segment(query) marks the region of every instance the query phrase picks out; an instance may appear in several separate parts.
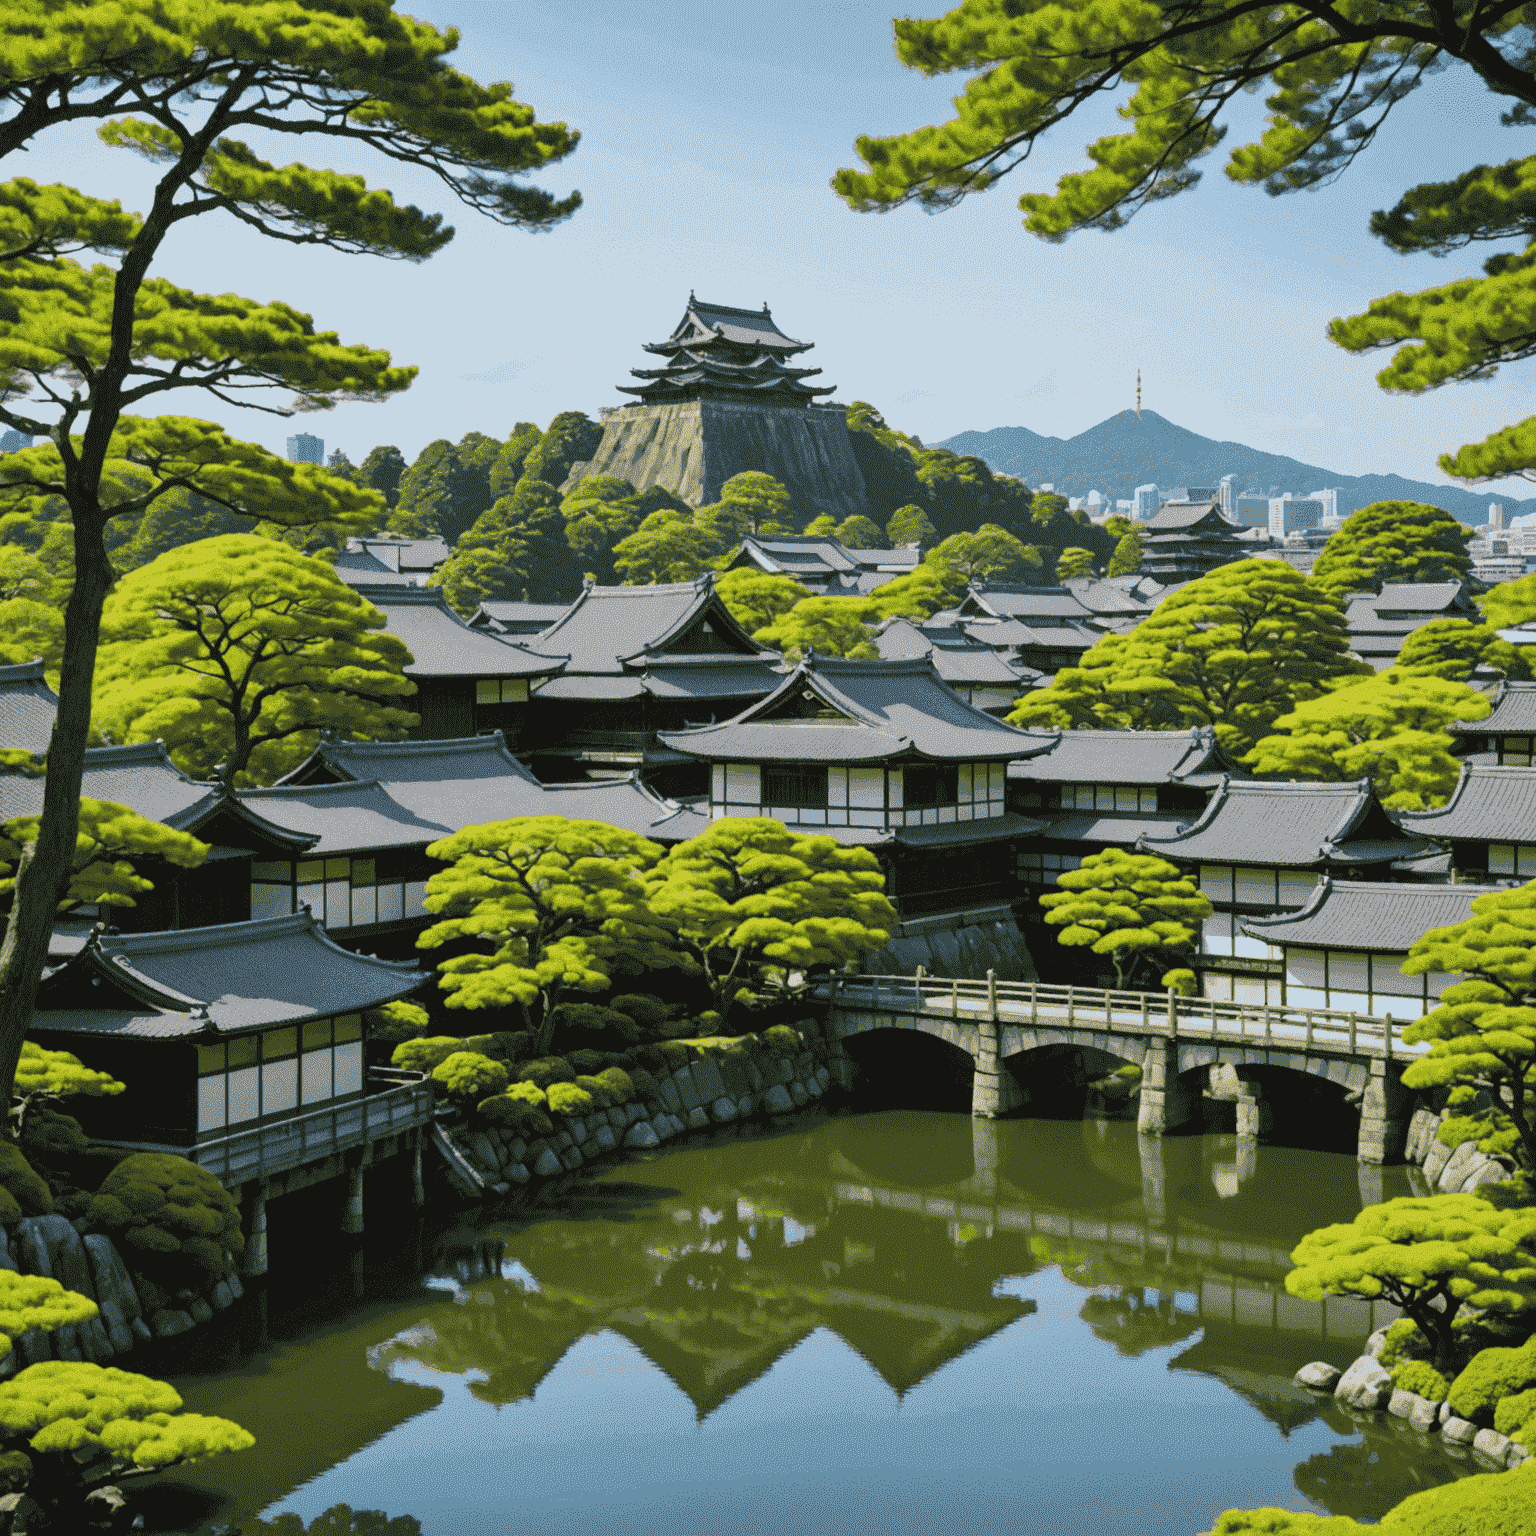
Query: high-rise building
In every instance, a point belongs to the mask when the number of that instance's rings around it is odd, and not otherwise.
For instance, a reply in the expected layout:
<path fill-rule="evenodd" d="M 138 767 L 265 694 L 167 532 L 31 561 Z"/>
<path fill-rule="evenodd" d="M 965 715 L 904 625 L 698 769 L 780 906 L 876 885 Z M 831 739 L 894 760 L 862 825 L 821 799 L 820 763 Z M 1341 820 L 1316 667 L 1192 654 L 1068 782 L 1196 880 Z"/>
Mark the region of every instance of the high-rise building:
<path fill-rule="evenodd" d="M 1490 503 L 1488 509 L 1488 526 L 1490 530 L 1503 528 L 1504 510 L 1503 505 L 1498 503 Z"/>
<path fill-rule="evenodd" d="M 1182 498 L 1190 502 L 1208 502 L 1219 499 L 1218 488 L 1210 486 L 1191 486 L 1186 489 Z M 1170 500 L 1179 498 L 1169 497 Z"/>
<path fill-rule="evenodd" d="M 1297 497 L 1288 494 L 1282 497 L 1268 499 L 1268 529 L 1272 537 L 1282 537 L 1298 531 L 1319 527 L 1323 516 L 1323 503 L 1318 499 Z"/>
<path fill-rule="evenodd" d="M 1270 497 L 1251 490 L 1236 496 L 1233 516 L 1234 520 L 1251 527 L 1269 527 Z"/>
<path fill-rule="evenodd" d="M 1217 496 L 1223 514 L 1230 519 L 1235 519 L 1235 507 L 1236 493 L 1234 483 L 1235 475 L 1229 474 L 1222 477 L 1217 487 Z"/>
<path fill-rule="evenodd" d="M 33 446 L 34 440 L 32 436 L 15 429 L 8 429 L 0 434 L 0 453 L 10 453 Z"/>
<path fill-rule="evenodd" d="M 305 433 L 299 433 L 288 437 L 286 445 L 288 461 L 295 463 L 308 463 L 320 465 L 324 463 L 324 442 L 321 438 Z"/>
<path fill-rule="evenodd" d="M 1158 487 L 1155 483 L 1136 487 L 1134 494 L 1134 517 L 1138 520 L 1147 520 L 1156 515 L 1162 503 Z"/>

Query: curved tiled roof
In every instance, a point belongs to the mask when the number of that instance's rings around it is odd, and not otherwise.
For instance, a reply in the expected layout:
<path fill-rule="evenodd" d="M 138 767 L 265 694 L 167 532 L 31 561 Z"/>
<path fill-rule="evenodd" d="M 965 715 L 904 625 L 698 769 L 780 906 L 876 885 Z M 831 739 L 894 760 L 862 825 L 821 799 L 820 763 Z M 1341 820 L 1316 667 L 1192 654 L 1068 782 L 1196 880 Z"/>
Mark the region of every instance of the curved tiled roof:
<path fill-rule="evenodd" d="M 822 658 L 809 653 L 771 695 L 728 722 L 687 731 L 659 733 L 661 743 L 696 758 L 719 761 L 882 761 L 902 755 L 939 761 L 1000 760 L 1023 755 L 1046 744 L 965 702 L 940 678 L 931 661 L 885 662 Z M 803 697 L 819 715 L 779 716 L 800 706 Z"/>
<path fill-rule="evenodd" d="M 1338 881 L 1323 875 L 1304 908 L 1270 917 L 1243 919 L 1244 931 L 1271 944 L 1396 952 L 1406 952 L 1431 929 L 1451 926 L 1470 918 L 1473 899 L 1507 887 L 1471 885 L 1442 885 Z"/>
<path fill-rule="evenodd" d="M 1173 838 L 1142 838 L 1142 850 L 1179 860 L 1252 865 L 1304 867 L 1333 864 L 1375 864 L 1404 858 L 1429 846 L 1424 840 L 1403 835 L 1375 799 L 1369 779 L 1343 783 L 1238 782 L 1225 778 L 1200 817 Z"/>
<path fill-rule="evenodd" d="M 483 602 L 469 621 L 471 627 L 488 629 L 494 632 L 525 635 L 539 633 L 556 623 L 570 605 L 567 603 L 541 603 L 518 601 L 490 600 Z"/>
<path fill-rule="evenodd" d="M 94 934 L 83 948 L 42 982 L 34 1028 L 171 1038 L 226 1035 L 309 1018 L 368 1009 L 408 994 L 429 978 L 411 962 L 389 962 L 355 954 L 334 943 L 310 913 L 235 924 L 140 934 Z M 91 988 L 92 977 L 100 982 L 106 1008 L 72 1006 Z"/>
<path fill-rule="evenodd" d="M 1021 673 L 1012 668 L 994 649 L 974 642 L 967 633 L 959 629 L 933 630 L 919 628 L 904 617 L 893 617 L 875 635 L 874 644 L 885 661 L 931 659 L 941 679 L 952 685 L 1007 685 L 1022 691 L 1026 685 Z"/>
<path fill-rule="evenodd" d="M 42 660 L 36 660 L 23 664 L 0 667 L 0 749 L 22 749 L 40 756 L 47 752 L 59 699 L 47 683 Z"/>
<path fill-rule="evenodd" d="M 360 850 L 418 846 L 437 840 L 447 828 L 419 817 L 391 797 L 377 782 L 346 781 L 333 784 L 294 785 L 239 792 L 239 801 L 276 825 L 296 831 L 314 839 L 307 851 L 312 857 Z"/>
<path fill-rule="evenodd" d="M 561 669 L 564 657 L 538 654 L 465 623 L 448 604 L 439 589 L 371 584 L 359 581 L 353 584 L 354 590 L 385 614 L 388 632 L 403 640 L 414 659 L 403 669 L 410 678 L 447 677 L 519 678 L 550 674 Z"/>
<path fill-rule="evenodd" d="M 1399 813 L 1397 819 L 1406 831 L 1440 840 L 1485 840 L 1505 842 L 1536 842 L 1536 768 L 1463 763 L 1456 787 L 1446 805 L 1429 811 Z"/>
<path fill-rule="evenodd" d="M 537 784 L 537 780 L 507 748 L 502 733 L 498 731 L 476 737 L 387 742 L 322 741 L 306 761 L 280 781 L 283 785 L 317 781 L 320 772 L 351 780 L 376 780 L 393 783 L 513 777 Z"/>
<path fill-rule="evenodd" d="M 1536 732 L 1536 682 L 1502 682 L 1490 697 L 1491 713 L 1480 720 L 1456 723 L 1449 729 L 1464 735 L 1526 734 Z"/>
<path fill-rule="evenodd" d="M 1010 779 L 1071 783 L 1106 783 L 1132 785 L 1174 784 L 1227 766 L 1209 726 L 1180 731 L 1063 729 L 1059 730 L 1032 729 L 1026 734 L 1047 744 L 1044 751 L 1009 766 Z"/>
<path fill-rule="evenodd" d="M 217 786 L 189 779 L 173 764 L 160 741 L 92 749 L 85 751 L 81 795 L 127 806 L 150 820 L 172 824 L 217 797 Z M 41 812 L 44 780 L 0 775 L 0 819 Z"/>

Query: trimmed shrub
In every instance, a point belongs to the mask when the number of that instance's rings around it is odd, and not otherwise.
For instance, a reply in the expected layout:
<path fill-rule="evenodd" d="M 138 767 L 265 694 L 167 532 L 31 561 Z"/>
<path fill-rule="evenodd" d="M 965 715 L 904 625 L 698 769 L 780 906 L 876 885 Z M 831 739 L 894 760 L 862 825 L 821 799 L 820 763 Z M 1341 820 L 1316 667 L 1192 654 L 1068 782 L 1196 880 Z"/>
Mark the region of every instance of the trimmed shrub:
<path fill-rule="evenodd" d="M 1413 1361 L 1428 1361 L 1434 1353 L 1432 1345 L 1412 1319 L 1404 1317 L 1391 1324 L 1386 1330 L 1382 1348 L 1378 1357 L 1378 1363 L 1396 1376 L 1396 1369 Z"/>
<path fill-rule="evenodd" d="M 1201 1536 L 1355 1536 L 1377 1528 L 1366 1528 L 1347 1516 L 1332 1517 L 1275 1508 L 1261 1508 L 1247 1511 L 1229 1510 L 1220 1517 L 1211 1530 Z"/>
<path fill-rule="evenodd" d="M 1536 1337 L 1517 1348 L 1486 1348 L 1477 1353 L 1451 1385 L 1449 1400 L 1453 1411 L 1458 1417 L 1491 1426 L 1498 1402 L 1536 1385 Z"/>
<path fill-rule="evenodd" d="M 509 1085 L 505 1092 L 506 1097 L 528 1104 L 530 1107 L 541 1110 L 547 1106 L 547 1096 L 545 1090 L 531 1082 L 519 1081 Z"/>
<path fill-rule="evenodd" d="M 394 1046 L 409 1040 L 424 1037 L 430 1025 L 429 1015 L 425 1009 L 416 1004 L 397 1000 L 364 1013 L 365 1036 L 371 1045 Z"/>
<path fill-rule="evenodd" d="M 23 1041 L 15 1075 L 14 1092 L 24 1097 L 44 1091 L 62 1097 L 81 1095 L 93 1097 L 118 1095 L 125 1091 L 125 1085 L 107 1073 L 88 1068 L 69 1051 L 45 1049 L 31 1041 Z"/>
<path fill-rule="evenodd" d="M 1427 1362 L 1414 1360 L 1399 1367 L 1393 1374 L 1395 1383 L 1400 1389 L 1411 1392 L 1432 1401 L 1441 1402 L 1447 1398 L 1449 1391 L 1449 1383 L 1443 1375 Z"/>
<path fill-rule="evenodd" d="M 553 1124 L 543 1108 L 524 1099 L 516 1097 L 510 1089 L 508 1093 L 487 1098 L 478 1105 L 478 1111 L 486 1123 L 528 1139 L 546 1136 L 552 1134 Z M 521 1086 L 531 1087 L 533 1085 L 513 1085 L 514 1089 Z"/>
<path fill-rule="evenodd" d="M 1382 1536 L 1531 1536 L 1531 1510 L 1536 1507 L 1536 1463 L 1528 1462 L 1517 1470 L 1477 1475 L 1410 1495 L 1385 1515 L 1379 1526 L 1370 1529 Z"/>
<path fill-rule="evenodd" d="M 609 1006 L 614 1010 L 625 1014 L 644 1035 L 654 1035 L 669 1022 L 671 1011 L 661 999 L 649 994 L 624 994 L 611 998 Z"/>
<path fill-rule="evenodd" d="M 1536 1419 L 1536 1389 L 1529 1389 L 1511 1397 L 1505 1398 L 1498 1403 L 1495 1410 L 1494 1427 L 1498 1432 L 1512 1436 Z"/>
<path fill-rule="evenodd" d="M 47 1277 L 0 1270 L 0 1358 L 10 1354 L 13 1340 L 32 1328 L 50 1332 L 65 1325 L 85 1322 L 98 1315 L 96 1303 L 85 1296 L 65 1289 L 59 1281 Z"/>
<path fill-rule="evenodd" d="M 16 1222 L 27 1216 L 49 1214 L 55 1209 L 53 1199 L 47 1184 L 31 1165 L 19 1148 L 8 1140 L 0 1140 L 0 1224 Z"/>
<path fill-rule="evenodd" d="M 563 1114 L 579 1116 L 585 1115 L 595 1107 L 595 1102 L 591 1094 L 573 1082 L 555 1082 L 550 1085 L 547 1092 L 549 1106 L 552 1111 Z"/>
<path fill-rule="evenodd" d="M 464 1049 L 464 1039 L 454 1036 L 438 1036 L 405 1040 L 395 1048 L 391 1057 L 391 1065 L 402 1069 L 430 1074 L 451 1055 Z"/>
<path fill-rule="evenodd" d="M 19 1145 L 28 1156 L 47 1165 L 88 1150 L 90 1142 L 78 1120 L 43 1101 L 39 1101 L 26 1108 Z"/>
<path fill-rule="evenodd" d="M 598 1108 L 606 1108 L 615 1103 L 604 1082 L 596 1075 L 584 1074 L 577 1077 L 576 1086 L 588 1094 Z"/>
<path fill-rule="evenodd" d="M 517 1080 L 531 1082 L 544 1089 L 555 1083 L 574 1083 L 577 1073 L 564 1057 L 543 1057 L 524 1062 L 516 1067 Z"/>
<path fill-rule="evenodd" d="M 762 1032 L 760 1038 L 765 1046 L 776 1056 L 784 1058 L 791 1058 L 800 1054 L 804 1046 L 798 1033 L 788 1025 L 775 1025 Z"/>
<path fill-rule="evenodd" d="M 636 1089 L 635 1084 L 631 1076 L 618 1066 L 609 1066 L 597 1075 L 597 1079 L 608 1093 L 615 1104 L 623 1104 L 629 1102 L 635 1097 Z"/>
<path fill-rule="evenodd" d="M 605 1058 L 603 1054 L 591 1049 L 580 1049 L 567 1053 L 565 1058 L 580 1076 L 593 1074 L 601 1070 L 605 1064 Z"/>
<path fill-rule="evenodd" d="M 524 1031 L 515 1032 L 503 1031 L 465 1037 L 462 1043 L 464 1049 L 474 1051 L 498 1061 L 511 1064 L 526 1056 L 532 1040 L 531 1033 Z"/>
<path fill-rule="evenodd" d="M 455 1098 L 476 1100 L 495 1095 L 507 1087 L 507 1069 L 503 1064 L 477 1052 L 460 1050 L 447 1057 L 432 1072 L 432 1080 L 441 1085 Z"/>
<path fill-rule="evenodd" d="M 229 1271 L 245 1244 L 234 1199 L 211 1173 L 186 1159 L 171 1154 L 139 1153 L 128 1156 L 108 1173 L 85 1213 L 89 1229 L 106 1232 L 123 1252 L 130 1268 L 171 1290 L 184 1287 L 198 1289 Z"/>
<path fill-rule="evenodd" d="M 659 1095 L 659 1083 L 651 1072 L 642 1067 L 631 1067 L 627 1073 L 635 1097 L 647 1100 L 653 1100 Z"/>

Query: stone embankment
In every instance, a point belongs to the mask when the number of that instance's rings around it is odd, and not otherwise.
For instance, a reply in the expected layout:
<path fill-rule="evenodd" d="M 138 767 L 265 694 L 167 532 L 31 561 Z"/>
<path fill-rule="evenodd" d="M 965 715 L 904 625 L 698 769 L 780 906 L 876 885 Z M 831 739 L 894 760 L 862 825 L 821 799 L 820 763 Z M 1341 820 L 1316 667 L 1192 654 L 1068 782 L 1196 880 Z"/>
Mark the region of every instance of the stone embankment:
<path fill-rule="evenodd" d="M 1437 1401 L 1397 1387 L 1390 1372 L 1377 1360 L 1387 1337 L 1384 1330 L 1371 1335 L 1364 1352 L 1344 1372 L 1325 1362 L 1314 1362 L 1302 1368 L 1294 1378 L 1297 1384 L 1313 1391 L 1331 1393 L 1343 1406 L 1357 1413 L 1383 1412 L 1406 1420 L 1410 1427 L 1426 1435 L 1438 1434 L 1446 1444 L 1468 1449 L 1477 1461 L 1492 1470 L 1516 1468 L 1530 1457 L 1526 1448 L 1491 1427 L 1480 1426 L 1453 1414 L 1449 1401 Z"/>
<path fill-rule="evenodd" d="M 703 1053 L 667 1074 L 655 1074 L 656 1092 L 620 1106 L 594 1110 L 584 1116 L 557 1116 L 554 1135 L 528 1140 L 493 1128 L 453 1129 L 448 1134 L 455 1150 L 470 1165 L 482 1189 L 473 1192 L 505 1196 L 515 1189 L 572 1173 L 590 1161 L 625 1150 L 647 1150 L 686 1135 L 746 1121 L 786 1116 L 822 1098 L 831 1086 L 851 1088 L 854 1068 L 837 1043 L 811 1036 L 804 1041 L 804 1049 L 792 1057 L 763 1051 Z"/>
<path fill-rule="evenodd" d="M 47 1333 L 34 1329 L 17 1336 L 13 1350 L 0 1361 L 0 1380 L 25 1367 L 48 1359 L 102 1363 L 152 1340 L 184 1333 L 230 1305 L 242 1294 L 241 1282 L 232 1272 L 203 1295 L 186 1290 L 175 1297 L 183 1306 L 156 1309 L 147 1316 L 128 1269 L 110 1238 L 103 1234 L 80 1235 L 70 1221 L 58 1213 L 25 1218 L 0 1231 L 0 1268 L 49 1278 L 97 1303 L 100 1315 L 81 1325 L 67 1325 Z"/>
<path fill-rule="evenodd" d="M 1513 1173 L 1512 1167 L 1479 1151 L 1475 1141 L 1466 1141 L 1451 1149 L 1438 1140 L 1438 1131 L 1445 1116 L 1421 1107 L 1412 1114 L 1404 1154 L 1407 1163 L 1419 1165 L 1432 1193 L 1472 1192 L 1481 1185 L 1509 1180 Z"/>

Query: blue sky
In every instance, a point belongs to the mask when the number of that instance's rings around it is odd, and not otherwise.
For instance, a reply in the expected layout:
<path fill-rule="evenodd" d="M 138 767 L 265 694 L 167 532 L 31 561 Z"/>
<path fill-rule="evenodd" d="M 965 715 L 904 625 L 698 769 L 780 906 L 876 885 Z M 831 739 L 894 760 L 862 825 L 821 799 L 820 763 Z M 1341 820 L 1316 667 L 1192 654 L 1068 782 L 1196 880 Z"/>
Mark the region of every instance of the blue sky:
<path fill-rule="evenodd" d="M 414 388 L 391 402 L 284 420 L 184 401 L 166 407 L 215 417 L 276 448 L 291 430 L 313 431 L 357 460 L 375 443 L 395 442 L 410 458 L 431 439 L 476 429 L 504 437 L 515 421 L 623 402 L 614 389 L 678 321 L 688 294 L 753 307 L 768 302 L 783 329 L 816 345 L 809 357 L 844 402 L 863 397 L 925 441 L 1009 424 L 1067 437 L 1132 404 L 1138 366 L 1146 405 L 1189 429 L 1353 474 L 1381 471 L 1441 482 L 1435 454 L 1530 414 L 1530 367 L 1418 398 L 1387 396 L 1374 386 L 1377 359 L 1348 357 L 1325 339 L 1326 322 L 1396 288 L 1417 289 L 1474 270 L 1484 251 L 1438 259 L 1396 257 L 1366 234 L 1367 217 L 1409 185 L 1529 151 L 1532 131 L 1498 126 L 1499 102 L 1461 71 L 1446 71 L 1398 109 L 1372 149 L 1331 188 L 1275 199 L 1228 183 L 1214 155 L 1195 191 L 1142 212 L 1127 230 L 1048 245 L 1023 232 L 1015 198 L 1083 164 L 1083 145 L 1114 122 L 1112 104 L 1066 126 L 999 188 L 945 214 L 854 215 L 827 187 L 859 132 L 889 132 L 941 119 L 963 78 L 926 81 L 895 61 L 888 0 L 766 0 L 754 6 L 675 0 L 599 0 L 535 6 L 516 0 L 408 0 L 401 9 L 464 33 L 457 63 L 480 79 L 509 79 L 544 119 L 562 119 L 583 131 L 579 150 L 541 181 L 556 192 L 579 187 L 587 204 L 556 231 L 535 237 L 504 229 L 441 199 L 434 184 L 364 155 L 342 159 L 307 141 L 298 157 L 353 170 L 445 214 L 460 232 L 445 253 L 420 266 L 281 247 L 223 220 L 198 220 L 175 235 L 158 270 L 190 286 L 288 300 L 346 339 L 381 346 L 423 370 Z M 150 168 L 69 129 L 15 160 L 11 173 L 75 183 L 143 208 Z M 1262 101 L 1247 99 L 1228 143 L 1262 120 Z M 1520 481 L 1489 493 L 1529 494 Z"/>

